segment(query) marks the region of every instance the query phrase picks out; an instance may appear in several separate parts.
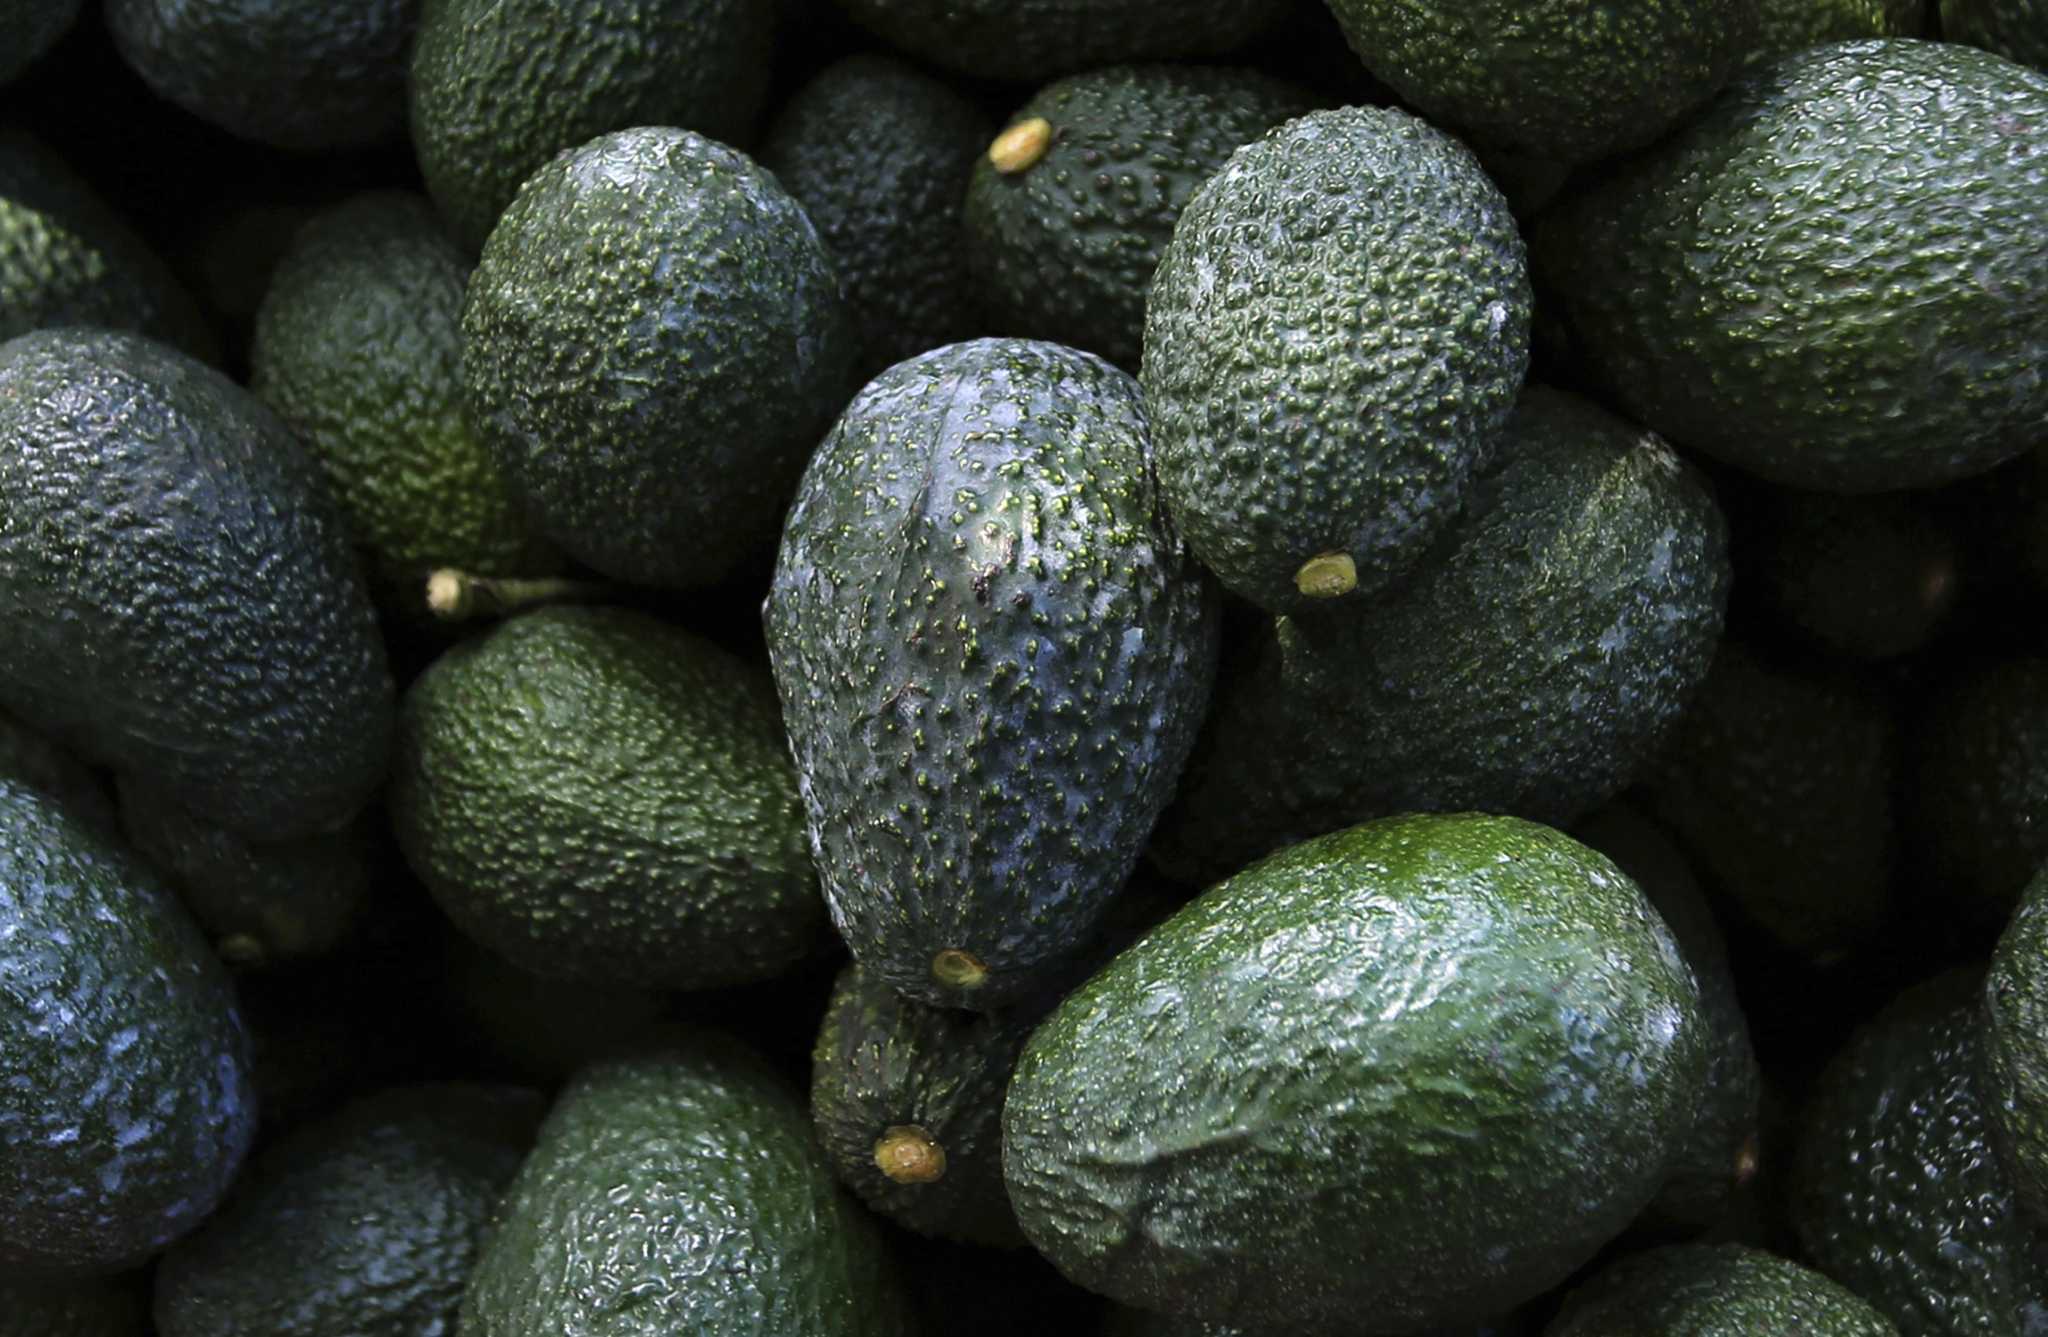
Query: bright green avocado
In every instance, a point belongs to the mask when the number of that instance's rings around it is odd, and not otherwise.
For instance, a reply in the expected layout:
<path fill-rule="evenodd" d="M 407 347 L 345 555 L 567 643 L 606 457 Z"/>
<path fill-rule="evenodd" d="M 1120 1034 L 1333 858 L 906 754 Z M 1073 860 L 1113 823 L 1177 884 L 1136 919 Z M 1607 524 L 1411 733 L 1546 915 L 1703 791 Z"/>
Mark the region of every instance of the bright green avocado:
<path fill-rule="evenodd" d="M 1571 1293 L 1560 1316 L 1545 1330 L 1548 1337 L 1897 1337 L 1898 1329 L 1877 1310 L 1829 1278 L 1784 1258 L 1738 1244 L 1672 1245 L 1630 1257 L 1605 1269 Z"/>

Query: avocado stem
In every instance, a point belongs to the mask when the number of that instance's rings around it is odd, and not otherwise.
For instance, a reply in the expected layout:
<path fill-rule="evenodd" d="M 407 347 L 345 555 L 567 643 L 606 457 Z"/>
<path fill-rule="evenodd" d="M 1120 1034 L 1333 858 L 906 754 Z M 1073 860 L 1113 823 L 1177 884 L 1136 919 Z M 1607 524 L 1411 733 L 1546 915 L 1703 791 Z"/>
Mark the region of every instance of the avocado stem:
<path fill-rule="evenodd" d="M 1354 560 L 1349 554 L 1341 551 L 1323 553 L 1309 559 L 1295 573 L 1295 582 L 1298 589 L 1305 597 L 1322 599 L 1338 597 L 1349 593 L 1357 587 L 1357 572 Z"/>
<path fill-rule="evenodd" d="M 1045 117 L 1033 117 L 1009 127 L 996 137 L 988 151 L 988 159 L 998 173 L 1010 175 L 1027 170 L 1041 160 L 1049 147 L 1053 134 L 1053 127 Z"/>
<path fill-rule="evenodd" d="M 989 972 L 986 964 L 972 954 L 961 949 L 947 948 L 940 951 L 933 957 L 932 976 L 941 984 L 954 989 L 971 990 L 980 987 L 986 980 Z"/>
<path fill-rule="evenodd" d="M 891 1180 L 900 1184 L 921 1184 L 936 1181 L 946 1172 L 946 1158 L 943 1147 L 924 1130 L 914 1125 L 896 1125 L 887 1129 L 875 1144 L 874 1157 L 876 1165 Z"/>
<path fill-rule="evenodd" d="M 604 602 L 616 597 L 618 592 L 608 584 L 559 578 L 501 578 L 476 575 L 453 568 L 440 568 L 430 573 L 426 583 L 426 605 L 437 617 L 451 621 L 488 617 L 503 617 L 546 604 L 569 602 Z"/>

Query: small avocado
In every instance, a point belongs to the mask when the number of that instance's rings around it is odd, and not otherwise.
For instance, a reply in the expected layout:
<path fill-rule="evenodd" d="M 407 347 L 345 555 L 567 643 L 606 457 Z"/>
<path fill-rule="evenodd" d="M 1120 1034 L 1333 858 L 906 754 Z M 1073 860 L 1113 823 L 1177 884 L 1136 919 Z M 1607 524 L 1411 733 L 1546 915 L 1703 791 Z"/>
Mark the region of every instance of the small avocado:
<path fill-rule="evenodd" d="M 1933 687 L 1930 703 L 1915 730 L 1914 835 L 1932 873 L 1954 893 L 1958 906 L 1981 923 L 1998 924 L 2008 916 L 2019 895 L 2048 856 L 2048 656 L 2024 654 L 1964 663 Z"/>
<path fill-rule="evenodd" d="M 1610 1265 L 1570 1293 L 1560 1316 L 1545 1330 L 1548 1337 L 1899 1337 L 1892 1321 L 1834 1280 L 1784 1258 L 1740 1244 L 1686 1244 L 1653 1249 Z"/>
<path fill-rule="evenodd" d="M 2048 1225 L 2048 869 L 2034 876 L 1995 948 L 1984 985 L 1983 1064 L 1980 1086 L 1991 1135 L 1999 1149 L 2021 1205 L 2040 1225 Z"/>
<path fill-rule="evenodd" d="M 839 5 L 863 28 L 923 60 L 973 78 L 1032 83 L 1093 68 L 1132 61 L 1212 56 L 1233 50 L 1279 20 L 1287 12 L 1287 0 L 966 0 L 838 0 Z"/>

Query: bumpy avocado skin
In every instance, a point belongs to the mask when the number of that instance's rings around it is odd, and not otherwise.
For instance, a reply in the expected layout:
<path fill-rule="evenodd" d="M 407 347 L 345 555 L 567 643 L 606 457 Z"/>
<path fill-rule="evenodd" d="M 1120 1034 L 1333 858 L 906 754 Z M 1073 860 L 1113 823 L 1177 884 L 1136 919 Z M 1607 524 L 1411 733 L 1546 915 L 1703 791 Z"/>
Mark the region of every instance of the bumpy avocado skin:
<path fill-rule="evenodd" d="M 1251 68 L 1128 64 L 1085 73 L 1047 85 L 1012 116 L 1012 126 L 1042 117 L 1052 128 L 1045 155 L 1021 171 L 1000 172 L 984 153 L 975 164 L 964 213 L 969 260 L 988 310 L 1004 332 L 1053 340 L 1100 354 L 1121 366 L 1136 369 L 1141 354 L 1147 293 L 1175 223 L 1194 193 L 1241 147 L 1313 106 L 1309 92 Z"/>
<path fill-rule="evenodd" d="M 2021 1206 L 2040 1223 L 2048 1223 L 2048 870 L 2034 877 L 1994 951 L 1984 987 L 1983 1072 L 1980 1085 L 1992 1138 L 2000 1150 Z"/>
<path fill-rule="evenodd" d="M 1620 6 L 1581 0 L 1532 7 L 1515 0 L 1414 4 L 1391 0 L 1329 0 L 1352 48 L 1375 76 L 1432 119 L 1493 145 L 1562 162 L 1587 162 L 1650 143 L 1712 95 L 1733 72 L 1756 31 L 1757 0 L 1672 0 Z"/>
<path fill-rule="evenodd" d="M 2048 197 L 2048 76 L 1966 46 L 1898 38 L 1835 43 L 1782 58 L 1733 83 L 1701 117 L 1607 179 L 1567 199 L 1537 222 L 1530 242 L 1539 280 L 1572 334 L 1575 354 L 1624 409 L 1667 437 L 1771 481 L 1814 490 L 1860 494 L 1931 485 L 1985 470 L 2037 444 L 2048 405 L 2048 380 L 2038 373 L 2048 334 Z"/>
<path fill-rule="evenodd" d="M 470 266 L 423 197 L 397 191 L 359 195 L 315 216 L 297 232 L 275 271 L 256 315 L 251 351 L 251 388 L 293 428 L 321 464 L 355 542 L 372 554 L 382 576 L 420 581 L 435 567 L 452 566 L 487 575 L 515 574 L 551 565 L 501 470 L 464 418 L 460 316 Z"/>
<path fill-rule="evenodd" d="M 2039 0 L 1940 0 L 1939 9 L 1942 33 L 1946 40 L 1982 47 L 2036 68 L 2048 69 L 2048 7 Z"/>
<path fill-rule="evenodd" d="M 1789 1260 L 1740 1244 L 1690 1244 L 1664 1247 L 1633 1256 L 1607 1268 L 1570 1294 L 1563 1312 L 1546 1330 L 1546 1337 L 1754 1337 L 1758 1334 L 1786 1334 L 1801 1337 L 1898 1337 L 1898 1329 L 1878 1311 L 1831 1279 Z"/>
<path fill-rule="evenodd" d="M 775 178 L 744 155 L 689 131 L 643 126 L 602 136 L 552 161 L 529 180 L 494 231 L 469 284 L 463 314 L 463 368 L 471 419 L 547 537 L 583 563 L 623 582 L 684 588 L 715 583 L 741 561 L 768 549 L 806 455 L 849 393 L 856 345 L 838 277 L 811 222 Z"/>
<path fill-rule="evenodd" d="M 134 1274 L 80 1281 L 47 1283 L 0 1279 L 0 1337 L 144 1337 L 148 1330 L 148 1294 L 144 1276 Z"/>
<path fill-rule="evenodd" d="M 608 132 L 636 126 L 680 126 L 732 145 L 746 142 L 765 93 L 774 21 L 773 0 L 424 0 L 409 60 L 409 114 L 413 145 L 426 187 L 459 242 L 475 252 L 527 178 L 558 153 Z"/>
<path fill-rule="evenodd" d="M 553 978 L 665 988 L 708 988 L 770 978 L 804 958 L 825 932 L 794 776 L 777 721 L 775 696 L 765 673 L 708 642 L 634 610 L 563 606 L 527 613 L 446 652 L 406 693 L 389 801 L 401 849 L 439 904 L 464 931 L 520 967 Z"/>
<path fill-rule="evenodd" d="M 1155 275 L 1146 313 L 1141 377 L 1155 428 L 1161 489 L 1195 553 L 1231 591 L 1276 614 L 1323 604 L 1297 587 L 1297 572 L 1313 557 L 1344 553 L 1357 570 L 1353 598 L 1379 592 L 1410 569 L 1456 515 L 1477 472 L 1492 458 L 1528 366 L 1531 304 L 1523 247 L 1507 203 L 1467 149 L 1427 123 L 1400 111 L 1353 106 L 1300 117 L 1236 153 L 1183 210 Z"/>
<path fill-rule="evenodd" d="M 500 1195 L 515 1174 L 546 1109 L 540 1094 L 525 1088 L 443 1083 L 393 1088 L 369 1096 L 265 1150 L 216 1216 L 170 1250 L 157 1271 L 153 1308 L 160 1337 L 424 1337 L 452 1333 L 467 1280 L 488 1237 Z"/>
<path fill-rule="evenodd" d="M 557 1100 L 530 1155 L 512 1184 L 464 1301 L 459 1331 L 468 1337 L 649 1337 L 693 1331 L 747 1337 L 900 1337 L 914 1330 L 908 1305 L 876 1222 L 834 1184 L 800 1104 L 756 1056 L 723 1037 L 700 1033 L 647 1056 L 598 1063 L 581 1074 Z"/>
<path fill-rule="evenodd" d="M 1744 58 L 1748 64 L 1766 63 L 1785 55 L 1829 42 L 1866 38 L 1919 36 L 1926 30 L 1928 6 L 1920 0 L 1759 0 L 1757 37 Z"/>
<path fill-rule="evenodd" d="M 1127 878 L 1175 784 L 1207 704 L 1217 645 L 1217 606 L 1161 506 L 1148 465 L 1148 423 L 1135 381 L 1095 356 L 1053 344 L 995 338 L 950 346 L 890 368 L 856 397 L 815 455 L 788 518 L 765 614 L 768 645 L 802 787 L 817 866 L 835 922 L 863 966 L 900 991 L 926 1002 L 984 1010 L 1023 998 L 1080 949 Z M 985 973 L 976 980 L 936 972 L 942 954 L 965 954 Z"/>
<path fill-rule="evenodd" d="M 1964 665 L 1936 690 L 1927 713 L 1917 726 L 1916 834 L 1936 874 L 1977 919 L 1994 925 L 2004 918 L 2048 855 L 2048 657 L 2025 655 Z"/>
<path fill-rule="evenodd" d="M 220 1200 L 254 1137 L 256 1112 L 249 1080 L 249 1041 L 226 973 L 180 905 L 129 852 L 37 791 L 0 775 L 0 922 L 10 930 L 0 942 L 0 995 L 9 1001 L 0 1019 L 0 1268 L 17 1277 L 104 1277 L 138 1265 L 202 1221 Z"/>
<path fill-rule="evenodd" d="M 64 328 L 33 332 L 0 346 L 0 703 L 86 756 L 174 792 L 193 812 L 251 840 L 290 839 L 333 827 L 361 808 L 386 771 L 393 713 L 393 686 L 373 612 L 344 530 L 311 460 L 263 404 L 216 372 L 141 336 Z"/>
<path fill-rule="evenodd" d="M 1992 1337 L 2030 1337 L 2048 1320 L 2048 1276 L 2033 1227 L 2019 1210 L 2014 1184 L 1990 1139 L 1978 1066 L 1982 1046 L 1980 980 L 1960 972 L 1911 989 L 1857 1033 L 1828 1067 L 1811 1099 L 1794 1169 L 1790 1213 L 1811 1263 L 1859 1294 L 1895 1322 L 1903 1337 L 1969 1333 Z"/>
<path fill-rule="evenodd" d="M 1203 894 L 1070 995 L 1030 1039 L 1012 1080 L 1004 1115 L 1004 1176 L 1025 1235 L 1074 1281 L 1124 1302 L 1201 1319 L 1309 1334 L 1388 1334 L 1479 1320 L 1558 1284 L 1649 1203 L 1692 1119 L 1708 1057 L 1697 986 L 1666 926 L 1614 864 L 1557 832 L 1519 819 L 1462 814 L 1390 818 L 1293 846 Z"/>
<path fill-rule="evenodd" d="M 811 217 L 846 287 L 847 303 L 859 335 L 863 380 L 902 359 L 984 332 L 980 298 L 969 275 L 960 216 L 961 198 L 993 130 L 986 114 L 967 96 L 905 61 L 880 53 L 860 53 L 830 65 L 789 99 L 766 134 L 758 157 Z"/>
<path fill-rule="evenodd" d="M 840 6 L 868 30 L 925 61 L 977 78 L 1030 83 L 1121 62 L 1219 55 L 1236 47 L 1285 15 L 1286 0 L 839 0 Z"/>

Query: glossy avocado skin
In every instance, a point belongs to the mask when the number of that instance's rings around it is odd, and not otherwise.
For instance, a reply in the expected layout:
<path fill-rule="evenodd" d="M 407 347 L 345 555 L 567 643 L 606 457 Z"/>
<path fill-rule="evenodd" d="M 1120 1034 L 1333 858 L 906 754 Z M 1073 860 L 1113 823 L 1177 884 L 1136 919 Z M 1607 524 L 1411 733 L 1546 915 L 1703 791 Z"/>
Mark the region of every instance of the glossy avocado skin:
<path fill-rule="evenodd" d="M 1978 1068 L 1982 1045 L 1981 982 L 1972 974 L 1957 972 L 1911 989 L 1855 1035 L 1824 1073 L 1809 1103 L 1794 1170 L 1789 1212 L 1811 1263 L 1865 1298 L 1894 1321 L 1903 1337 L 1970 1333 L 1990 1337 L 2028 1337 L 2048 1322 L 2048 1279 L 2035 1230 L 2021 1213 L 2014 1185 L 1990 1138 Z"/>
<path fill-rule="evenodd" d="M 464 376 L 471 419 L 544 534 L 576 559 L 619 581 L 678 588 L 716 583 L 740 562 L 769 549 L 803 460 L 848 394 L 857 347 L 836 272 L 812 223 L 774 177 L 744 155 L 692 132 L 656 126 L 607 134 L 549 162 L 529 180 L 494 231 L 468 287 L 462 319 Z"/>
<path fill-rule="evenodd" d="M 789 99 L 766 134 L 758 157 L 811 217 L 846 287 L 848 306 L 859 336 L 863 379 L 905 358 L 984 332 L 980 297 L 969 274 L 960 218 L 961 198 L 993 130 L 986 114 L 969 97 L 906 61 L 872 51 L 846 57 L 823 70 Z"/>
<path fill-rule="evenodd" d="M 2033 243 L 2048 225 L 2048 76 L 1965 46 L 1900 38 L 1835 43 L 1778 59 L 1733 83 L 1700 117 L 1611 176 L 1547 211 L 1530 236 L 1537 277 L 1571 334 L 1575 354 L 1620 407 L 1670 439 L 1770 481 L 1811 490 L 1861 494 L 1927 486 L 1984 470 L 2035 445 L 2048 404 L 2048 384 L 2035 371 L 2048 344 L 2048 251 Z"/>
<path fill-rule="evenodd" d="M 0 1279 L 0 1337 L 143 1337 L 148 1331 L 147 1287 L 139 1274 L 70 1282 L 43 1283 Z"/>
<path fill-rule="evenodd" d="M 1796 1334 L 1802 1337 L 1897 1337 L 1898 1329 L 1877 1310 L 1829 1278 L 1784 1258 L 1738 1244 L 1672 1245 L 1630 1257 L 1607 1268 L 1570 1294 L 1562 1314 L 1546 1329 L 1546 1337 L 1752 1337 L 1756 1334 Z"/>
<path fill-rule="evenodd" d="M 1313 557 L 1344 553 L 1357 570 L 1353 599 L 1380 592 L 1411 568 L 1455 517 L 1477 472 L 1492 458 L 1528 366 L 1531 302 L 1522 243 L 1506 201 L 1466 148 L 1415 116 L 1380 108 L 1348 107 L 1299 117 L 1232 156 L 1183 210 L 1157 269 L 1147 306 L 1141 377 L 1154 425 L 1161 490 L 1192 548 L 1229 590 L 1279 614 L 1322 604 L 1297 587 L 1297 572 Z"/>
<path fill-rule="evenodd" d="M 464 1300 L 459 1330 L 467 1337 L 664 1337 L 681 1331 L 742 1337 L 900 1337 L 913 1330 L 905 1297 L 877 1225 L 833 1182 L 800 1104 L 756 1056 L 724 1037 L 697 1033 L 644 1056 L 598 1063 L 585 1070 L 556 1101 L 510 1190 Z"/>
<path fill-rule="evenodd" d="M 827 927 L 809 856 L 796 782 L 777 722 L 773 688 L 761 670 L 703 639 L 636 611 L 606 607 L 555 607 L 524 614 L 449 650 L 406 693 L 389 803 L 401 849 L 439 904 L 467 934 L 526 970 L 554 978 L 671 989 L 717 987 L 773 977 L 811 952 Z"/>
<path fill-rule="evenodd" d="M 136 1266 L 204 1219 L 223 1194 L 254 1137 L 256 1113 L 249 1077 L 249 1041 L 226 973 L 175 899 L 123 847 L 17 780 L 0 775 L 0 995 L 9 1001 L 0 1019 L 0 1270 L 24 1278 L 105 1277 Z"/>
<path fill-rule="evenodd" d="M 1139 366 L 1147 298 L 1159 259 L 1187 202 L 1236 150 L 1313 105 L 1309 92 L 1251 68 L 1127 64 L 1073 76 L 1042 88 L 1010 118 L 1012 126 L 1042 117 L 1053 129 L 1045 155 L 1021 171 L 1001 173 L 984 153 L 976 161 L 963 215 L 970 264 L 991 315 L 1003 332 L 1051 340 L 1092 351 L 1130 370 Z"/>
<path fill-rule="evenodd" d="M 1917 730 L 1916 833 L 1938 877 L 1980 922 L 2000 923 L 2048 855 L 2048 656 L 2022 655 L 1964 665 L 1939 686 Z"/>
<path fill-rule="evenodd" d="M 1940 0 L 1939 10 L 1942 34 L 1946 40 L 1980 46 L 2037 69 L 2048 69 L 2048 7 L 2039 0 Z"/>
<path fill-rule="evenodd" d="M 1693 1116 L 1708 1057 L 1697 986 L 1670 933 L 1637 888 L 1607 860 L 1555 831 L 1517 819 L 1464 814 L 1389 818 L 1290 847 L 1203 894 L 1070 995 L 1030 1039 L 1013 1078 L 1004 1112 L 1004 1176 L 1025 1235 L 1074 1281 L 1124 1302 L 1202 1319 L 1307 1334 L 1392 1334 L 1479 1320 L 1555 1286 L 1648 1204 Z"/>
<path fill-rule="evenodd" d="M 745 143 L 764 95 L 774 16 L 770 0 L 425 0 L 409 57 L 409 115 L 413 144 L 427 189 L 459 242 L 473 252 L 479 249 L 524 180 L 558 153 L 608 132 L 635 126 L 680 126 L 729 144 Z"/>
<path fill-rule="evenodd" d="M 1992 1139 L 2001 1152 L 2019 1202 L 2040 1223 L 2048 1224 L 2048 871 L 2034 877 L 1993 953 L 1984 988 L 1981 1093 Z"/>
<path fill-rule="evenodd" d="M 148 778 L 200 815 L 250 840 L 288 839 L 331 828 L 357 811 L 384 777 L 391 733 L 393 685 L 370 603 L 343 528 L 310 458 L 268 409 L 220 374 L 141 336 L 95 330 L 34 331 L 0 347 L 0 703 L 93 761 Z"/>
<path fill-rule="evenodd" d="M 841 7 L 866 29 L 926 61 L 975 78 L 1033 82 L 1119 62 L 1215 55 L 1231 50 L 1286 14 L 1285 0 L 964 0 L 838 0 Z"/>
<path fill-rule="evenodd" d="M 546 1109 L 540 1094 L 523 1088 L 443 1083 L 391 1088 L 368 1097 L 266 1149 L 217 1215 L 168 1253 L 157 1271 L 153 1308 L 160 1337 L 433 1337 L 452 1333 L 467 1279 L 488 1238 L 499 1196 L 515 1174 Z"/>
<path fill-rule="evenodd" d="M 1024 998 L 1078 952 L 1127 878 L 1175 783 L 1208 700 L 1217 640 L 1217 605 L 1161 508 L 1147 462 L 1148 425 L 1135 381 L 1093 355 L 1030 340 L 979 340 L 934 351 L 885 371 L 855 399 L 816 453 L 788 517 L 765 615 L 768 646 L 806 807 L 817 867 L 836 924 L 865 969 L 917 1000 L 983 1010 Z M 971 986 L 935 973 L 943 953 L 967 954 L 986 974 Z"/>

